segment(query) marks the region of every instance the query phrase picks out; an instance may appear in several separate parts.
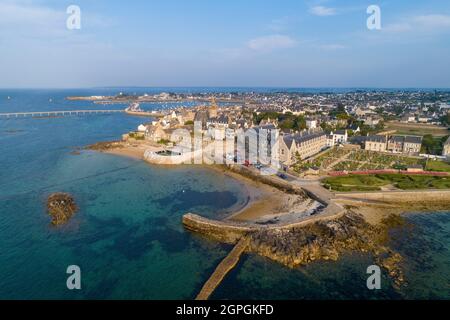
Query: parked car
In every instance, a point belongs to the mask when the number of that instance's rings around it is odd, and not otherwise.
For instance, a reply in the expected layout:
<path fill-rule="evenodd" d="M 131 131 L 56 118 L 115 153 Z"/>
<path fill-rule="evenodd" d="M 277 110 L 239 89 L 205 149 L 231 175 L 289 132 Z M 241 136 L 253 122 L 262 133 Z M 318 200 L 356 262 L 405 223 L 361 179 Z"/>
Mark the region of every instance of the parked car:
<path fill-rule="evenodd" d="M 286 180 L 287 179 L 287 175 L 286 175 L 282 173 L 278 173 L 277 176 L 282 179 Z"/>

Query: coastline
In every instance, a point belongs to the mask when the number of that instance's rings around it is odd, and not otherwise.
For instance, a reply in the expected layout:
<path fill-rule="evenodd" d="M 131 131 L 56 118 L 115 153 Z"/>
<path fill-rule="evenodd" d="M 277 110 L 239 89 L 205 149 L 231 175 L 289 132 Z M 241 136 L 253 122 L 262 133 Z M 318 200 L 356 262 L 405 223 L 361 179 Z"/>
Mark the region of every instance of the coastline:
<path fill-rule="evenodd" d="M 245 193 L 246 202 L 242 204 L 238 204 L 227 209 L 223 212 L 225 216 L 224 221 L 247 222 L 253 222 L 266 223 L 275 219 L 280 219 L 284 222 L 299 220 L 299 215 L 291 214 L 295 211 L 313 211 L 320 208 L 316 203 L 305 204 L 306 201 L 299 196 L 289 194 L 267 184 L 257 181 L 219 165 L 201 165 L 202 168 L 222 174 L 238 181 Z M 415 198 L 408 201 L 373 201 L 366 199 L 354 199 L 342 197 L 337 197 L 333 201 L 363 216 L 367 222 L 376 225 L 380 224 L 383 219 L 392 214 L 401 215 L 413 212 L 429 212 L 450 210 L 449 202 L 444 200 L 430 202 L 426 193 L 418 192 Z M 138 143 L 127 143 L 121 142 L 108 142 L 96 144 L 93 150 L 118 156 L 127 157 L 152 164 L 143 157 L 146 150 L 158 151 L 164 149 L 160 146 Z M 315 220 L 311 214 L 311 221 Z"/>
<path fill-rule="evenodd" d="M 314 212 L 320 207 L 319 203 L 312 199 L 305 199 L 300 195 L 288 194 L 274 187 L 234 172 L 218 165 L 200 165 L 202 168 L 222 174 L 235 180 L 240 184 L 245 193 L 246 200 L 244 204 L 237 204 L 228 209 L 223 212 L 225 216 L 223 220 L 227 221 L 268 223 L 274 220 L 285 222 L 293 221 L 306 212 Z M 108 154 L 126 157 L 152 164 L 143 157 L 146 150 L 159 151 L 161 147 L 146 145 L 140 143 L 134 144 L 125 144 L 122 142 L 102 143 L 88 147 L 93 150 Z"/>

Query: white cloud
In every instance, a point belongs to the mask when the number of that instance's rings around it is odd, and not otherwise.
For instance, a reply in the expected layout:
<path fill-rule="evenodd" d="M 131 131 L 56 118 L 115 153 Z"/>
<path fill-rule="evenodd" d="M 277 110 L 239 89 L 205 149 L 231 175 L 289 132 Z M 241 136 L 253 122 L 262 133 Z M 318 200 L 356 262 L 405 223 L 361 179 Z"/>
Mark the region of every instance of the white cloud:
<path fill-rule="evenodd" d="M 387 26 L 382 28 L 385 32 L 398 33 L 407 32 L 411 30 L 412 30 L 412 26 L 408 23 L 404 22 L 399 22 L 401 23 L 396 23 L 387 25 Z"/>
<path fill-rule="evenodd" d="M 268 29 L 273 31 L 275 32 L 279 32 L 283 30 L 287 29 L 290 21 L 289 17 L 282 17 L 284 18 L 275 19 L 274 18 L 268 26 Z"/>
<path fill-rule="evenodd" d="M 336 15 L 337 13 L 335 8 L 326 7 L 322 6 L 316 6 L 311 8 L 310 8 L 309 12 L 314 15 L 321 16 L 329 16 Z"/>
<path fill-rule="evenodd" d="M 415 17 L 414 20 L 416 23 L 424 27 L 429 28 L 450 28 L 450 16 L 448 15 L 432 14 L 428 15 L 423 15 Z"/>
<path fill-rule="evenodd" d="M 272 51 L 278 49 L 283 49 L 295 47 L 297 45 L 297 41 L 288 36 L 284 35 L 270 35 L 266 36 L 260 37 L 250 40 L 247 44 L 247 47 L 255 51 Z"/>
<path fill-rule="evenodd" d="M 339 50 L 347 48 L 345 45 L 339 44 L 323 44 L 325 45 L 320 45 L 319 48 L 325 50 L 333 51 L 335 50 Z"/>
<path fill-rule="evenodd" d="M 386 32 L 393 33 L 418 32 L 438 32 L 443 31 L 450 30 L 450 15 L 431 14 L 429 15 L 423 15 L 410 17 L 399 22 L 386 25 L 382 30 Z"/>
<path fill-rule="evenodd" d="M 47 30 L 55 28 L 59 24 L 65 27 L 65 11 L 59 12 L 49 8 L 34 6 L 27 4 L 21 4 L 9 2 L 0 3 L 0 25 L 3 29 L 7 28 L 11 30 L 24 29 L 29 29 L 33 30 L 40 29 L 45 29 Z"/>

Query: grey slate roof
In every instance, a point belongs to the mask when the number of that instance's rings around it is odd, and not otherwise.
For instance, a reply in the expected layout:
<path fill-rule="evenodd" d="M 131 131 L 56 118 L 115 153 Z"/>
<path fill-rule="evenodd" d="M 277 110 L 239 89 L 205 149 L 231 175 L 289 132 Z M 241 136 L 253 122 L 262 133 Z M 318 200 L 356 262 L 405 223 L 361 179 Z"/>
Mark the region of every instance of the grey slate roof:
<path fill-rule="evenodd" d="M 418 136 L 405 136 L 405 143 L 409 143 L 422 144 L 422 137 Z"/>
<path fill-rule="evenodd" d="M 366 138 L 366 142 L 377 142 L 382 143 L 386 142 L 386 136 L 374 135 L 372 136 L 367 136 Z"/>

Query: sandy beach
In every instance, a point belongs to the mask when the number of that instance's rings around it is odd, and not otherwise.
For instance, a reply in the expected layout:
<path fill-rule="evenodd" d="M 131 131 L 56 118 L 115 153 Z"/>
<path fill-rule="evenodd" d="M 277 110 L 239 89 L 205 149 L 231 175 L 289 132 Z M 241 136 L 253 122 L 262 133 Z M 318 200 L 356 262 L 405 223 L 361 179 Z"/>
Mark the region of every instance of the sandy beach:
<path fill-rule="evenodd" d="M 105 153 L 133 158 L 135 159 L 144 160 L 144 154 L 148 147 L 145 147 L 141 145 L 136 145 L 138 146 L 128 146 L 121 148 L 110 149 L 103 152 Z"/>
<path fill-rule="evenodd" d="M 237 173 L 226 170 L 219 166 L 208 166 L 206 167 L 219 172 L 225 175 L 242 182 L 247 191 L 249 198 L 247 205 L 240 210 L 231 214 L 226 220 L 249 221 L 263 223 L 270 220 L 276 219 L 297 213 L 301 213 L 315 209 L 314 202 L 310 199 L 305 199 L 300 195 L 288 194 L 266 184 L 252 180 Z"/>

